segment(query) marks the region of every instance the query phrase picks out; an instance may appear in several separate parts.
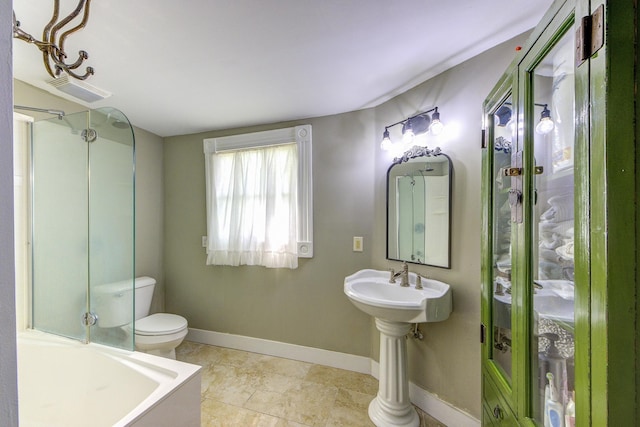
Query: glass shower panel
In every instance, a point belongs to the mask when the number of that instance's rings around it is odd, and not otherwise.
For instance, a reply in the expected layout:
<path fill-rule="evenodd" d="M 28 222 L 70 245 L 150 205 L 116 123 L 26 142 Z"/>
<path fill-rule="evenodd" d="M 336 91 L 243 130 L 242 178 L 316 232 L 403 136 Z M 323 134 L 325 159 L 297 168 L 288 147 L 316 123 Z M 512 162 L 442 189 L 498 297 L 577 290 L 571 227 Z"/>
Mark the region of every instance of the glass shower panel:
<path fill-rule="evenodd" d="M 90 311 L 97 315 L 97 322 L 90 330 L 90 340 L 94 342 L 127 349 L 134 349 L 133 335 L 126 326 L 133 323 L 134 319 L 134 225 L 134 135 L 128 120 L 120 111 L 110 108 L 91 110 L 88 132 L 90 186 L 89 192 L 89 279 Z M 124 327 L 112 326 L 102 328 L 99 309 L 117 310 Z M 97 298 L 105 298 L 115 305 L 95 305 Z M 113 292 L 108 295 L 100 294 L 99 289 L 105 289 L 104 284 Z M 108 286 L 115 283 L 121 289 L 116 292 L 113 286 Z"/>
<path fill-rule="evenodd" d="M 127 326 L 132 325 L 134 318 L 134 166 L 134 137 L 132 128 L 125 116 L 116 109 L 106 108 L 35 122 L 32 143 L 32 278 L 32 324 L 33 328 L 87 342 L 91 341 L 127 349 L 134 349 L 134 339 Z M 119 283 L 119 291 L 108 294 L 110 304 L 103 304 L 100 313 L 94 312 L 98 286 Z M 119 324 L 100 325 L 100 315 L 118 320 Z"/>
<path fill-rule="evenodd" d="M 556 425 L 554 419 L 560 420 L 558 425 L 575 425 L 574 374 L 574 179 L 573 157 L 575 139 L 574 106 L 575 93 L 574 72 L 574 31 L 570 28 L 535 68 L 530 76 L 533 93 L 533 105 L 529 105 L 535 119 L 536 127 L 532 133 L 536 168 L 534 183 L 535 196 L 532 225 L 532 279 L 531 288 L 533 304 L 532 365 L 532 398 L 533 416 L 540 425 Z"/>
<path fill-rule="evenodd" d="M 86 340 L 86 329 L 80 321 L 87 308 L 88 254 L 87 230 L 88 226 L 88 168 L 87 159 L 88 147 L 81 137 L 81 132 L 86 126 L 86 112 L 68 116 L 35 122 L 32 143 L 32 269 L 32 326 L 40 330 L 80 340 Z"/>

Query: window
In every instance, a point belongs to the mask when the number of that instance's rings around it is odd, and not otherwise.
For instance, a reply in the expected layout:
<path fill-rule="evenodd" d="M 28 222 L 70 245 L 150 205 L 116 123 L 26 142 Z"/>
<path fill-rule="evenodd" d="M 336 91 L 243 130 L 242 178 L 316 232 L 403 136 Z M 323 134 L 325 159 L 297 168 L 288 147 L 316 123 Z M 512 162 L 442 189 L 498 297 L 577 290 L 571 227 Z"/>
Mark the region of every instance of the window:
<path fill-rule="evenodd" d="M 280 267 L 297 268 L 299 257 L 313 257 L 312 230 L 311 125 L 204 140 L 206 176 L 207 216 L 207 265 L 259 265 L 275 268 Z"/>

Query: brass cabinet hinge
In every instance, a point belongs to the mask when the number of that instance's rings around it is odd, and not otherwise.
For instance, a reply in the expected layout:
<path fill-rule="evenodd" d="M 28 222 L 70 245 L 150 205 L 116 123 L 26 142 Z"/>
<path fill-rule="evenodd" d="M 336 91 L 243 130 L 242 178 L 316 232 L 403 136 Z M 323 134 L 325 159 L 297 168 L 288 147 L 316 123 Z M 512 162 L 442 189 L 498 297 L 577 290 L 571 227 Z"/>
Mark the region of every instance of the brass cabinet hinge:
<path fill-rule="evenodd" d="M 481 134 L 481 149 L 483 149 L 487 148 L 486 134 L 486 130 L 484 129 L 482 129 Z"/>
<path fill-rule="evenodd" d="M 582 18 L 580 25 L 576 31 L 576 44 L 575 49 L 576 67 L 580 66 L 584 62 L 595 54 L 604 44 L 605 31 L 604 14 L 604 5 L 602 4 L 595 10 L 593 14 Z"/>
<path fill-rule="evenodd" d="M 486 341 L 486 326 L 482 323 L 481 322 L 480 329 L 480 340 L 481 344 L 484 344 Z"/>

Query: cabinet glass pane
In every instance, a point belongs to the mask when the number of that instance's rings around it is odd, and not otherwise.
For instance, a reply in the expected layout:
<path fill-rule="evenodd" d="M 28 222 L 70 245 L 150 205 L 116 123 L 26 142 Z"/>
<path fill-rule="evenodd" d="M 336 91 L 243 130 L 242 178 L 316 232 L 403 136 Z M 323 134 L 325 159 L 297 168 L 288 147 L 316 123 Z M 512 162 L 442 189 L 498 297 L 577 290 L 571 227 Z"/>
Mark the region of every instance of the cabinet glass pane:
<path fill-rule="evenodd" d="M 574 175 L 573 163 L 574 143 L 574 101 L 575 97 L 574 74 L 574 32 L 571 28 L 556 43 L 530 75 L 534 105 L 528 105 L 534 119 L 533 126 L 534 156 L 536 167 L 534 182 L 534 205 L 532 222 L 532 281 L 531 285 L 533 305 L 532 380 L 533 417 L 542 426 L 574 427 L 575 423 L 574 380 Z"/>
<path fill-rule="evenodd" d="M 493 287 L 492 310 L 492 357 L 495 363 L 502 368 L 506 377 L 511 379 L 512 365 L 511 296 L 511 212 L 509 201 L 509 193 L 511 189 L 511 179 L 506 175 L 506 171 L 511 165 L 513 151 L 512 146 L 515 133 L 515 115 L 511 113 L 513 109 L 511 95 L 494 111 L 493 130 L 493 169 L 492 173 L 493 199 L 493 235 L 492 239 L 493 257 L 492 279 Z"/>

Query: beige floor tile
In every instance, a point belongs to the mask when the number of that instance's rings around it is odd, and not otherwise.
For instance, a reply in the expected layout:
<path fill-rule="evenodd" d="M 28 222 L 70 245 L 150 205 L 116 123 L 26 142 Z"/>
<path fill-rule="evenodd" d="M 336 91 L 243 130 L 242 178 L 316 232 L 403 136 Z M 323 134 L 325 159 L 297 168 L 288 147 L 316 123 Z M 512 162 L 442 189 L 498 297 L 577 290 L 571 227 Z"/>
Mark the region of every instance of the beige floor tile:
<path fill-rule="evenodd" d="M 289 377 L 299 378 L 301 379 L 305 377 L 313 365 L 310 363 L 302 362 L 289 359 L 276 357 L 266 355 L 262 355 L 254 359 L 247 365 L 259 372 L 278 374 Z"/>
<path fill-rule="evenodd" d="M 336 387 L 307 382 L 301 382 L 293 385 L 283 393 L 259 390 L 255 393 L 244 406 L 245 408 L 283 418 L 310 426 L 324 425 L 333 407 L 337 391 Z"/>
<path fill-rule="evenodd" d="M 254 364 L 258 360 L 264 356 L 256 353 L 246 352 L 233 349 L 219 347 L 218 355 L 218 359 L 216 363 L 229 365 L 236 366 L 250 366 Z"/>
<path fill-rule="evenodd" d="M 286 398 L 283 393 L 263 390 L 257 390 L 244 405 L 245 408 L 259 412 L 282 417 L 285 412 Z"/>
<path fill-rule="evenodd" d="M 275 427 L 308 427 L 306 425 L 291 421 L 280 418 L 278 423 Z"/>
<path fill-rule="evenodd" d="M 355 372 L 336 368 L 313 364 L 304 380 L 324 384 L 330 384 L 340 388 L 360 392 L 367 394 L 376 395 L 378 388 L 378 381 L 370 375 Z"/>
<path fill-rule="evenodd" d="M 202 365 L 202 427 L 213 427 L 219 426 L 230 427 L 262 426 L 269 427 L 373 427 L 368 417 L 368 405 L 377 393 L 378 383 L 372 376 L 324 366 L 219 347 L 188 342 L 184 342 L 176 351 L 178 360 Z M 447 427 L 419 409 L 420 427 Z"/>
<path fill-rule="evenodd" d="M 176 350 L 176 356 L 177 360 L 195 364 L 205 367 L 212 365 L 218 360 L 220 353 L 220 348 L 213 346 L 199 344 L 185 341 Z"/>
<path fill-rule="evenodd" d="M 264 371 L 256 373 L 256 387 L 261 390 L 283 393 L 295 385 L 301 383 L 302 379 Z"/>
<path fill-rule="evenodd" d="M 416 408 L 417 411 L 420 418 L 420 427 L 447 427 L 446 425 L 440 422 L 429 415 L 425 413 L 425 412 L 418 408 Z"/>
<path fill-rule="evenodd" d="M 374 427 L 368 416 L 368 405 L 375 396 L 343 389 L 339 389 L 336 398 L 335 403 L 326 424 L 327 427 Z"/>
<path fill-rule="evenodd" d="M 224 403 L 239 406 L 243 406 L 256 390 L 259 383 L 254 374 L 242 367 L 227 365 L 214 365 L 203 370 L 201 388 L 203 396 L 208 399 L 214 399 Z"/>
<path fill-rule="evenodd" d="M 202 405 L 201 426 L 204 427 L 217 427 L 215 426 L 228 427 L 237 426 L 248 427 L 252 426 L 259 427 L 277 427 L 294 426 L 286 420 L 268 415 L 252 411 L 242 408 L 209 399 L 205 399 Z"/>
<path fill-rule="evenodd" d="M 375 397 L 375 395 L 372 395 L 343 389 L 339 389 L 335 401 L 335 406 L 343 408 L 361 410 L 367 411 L 369 404 Z"/>

